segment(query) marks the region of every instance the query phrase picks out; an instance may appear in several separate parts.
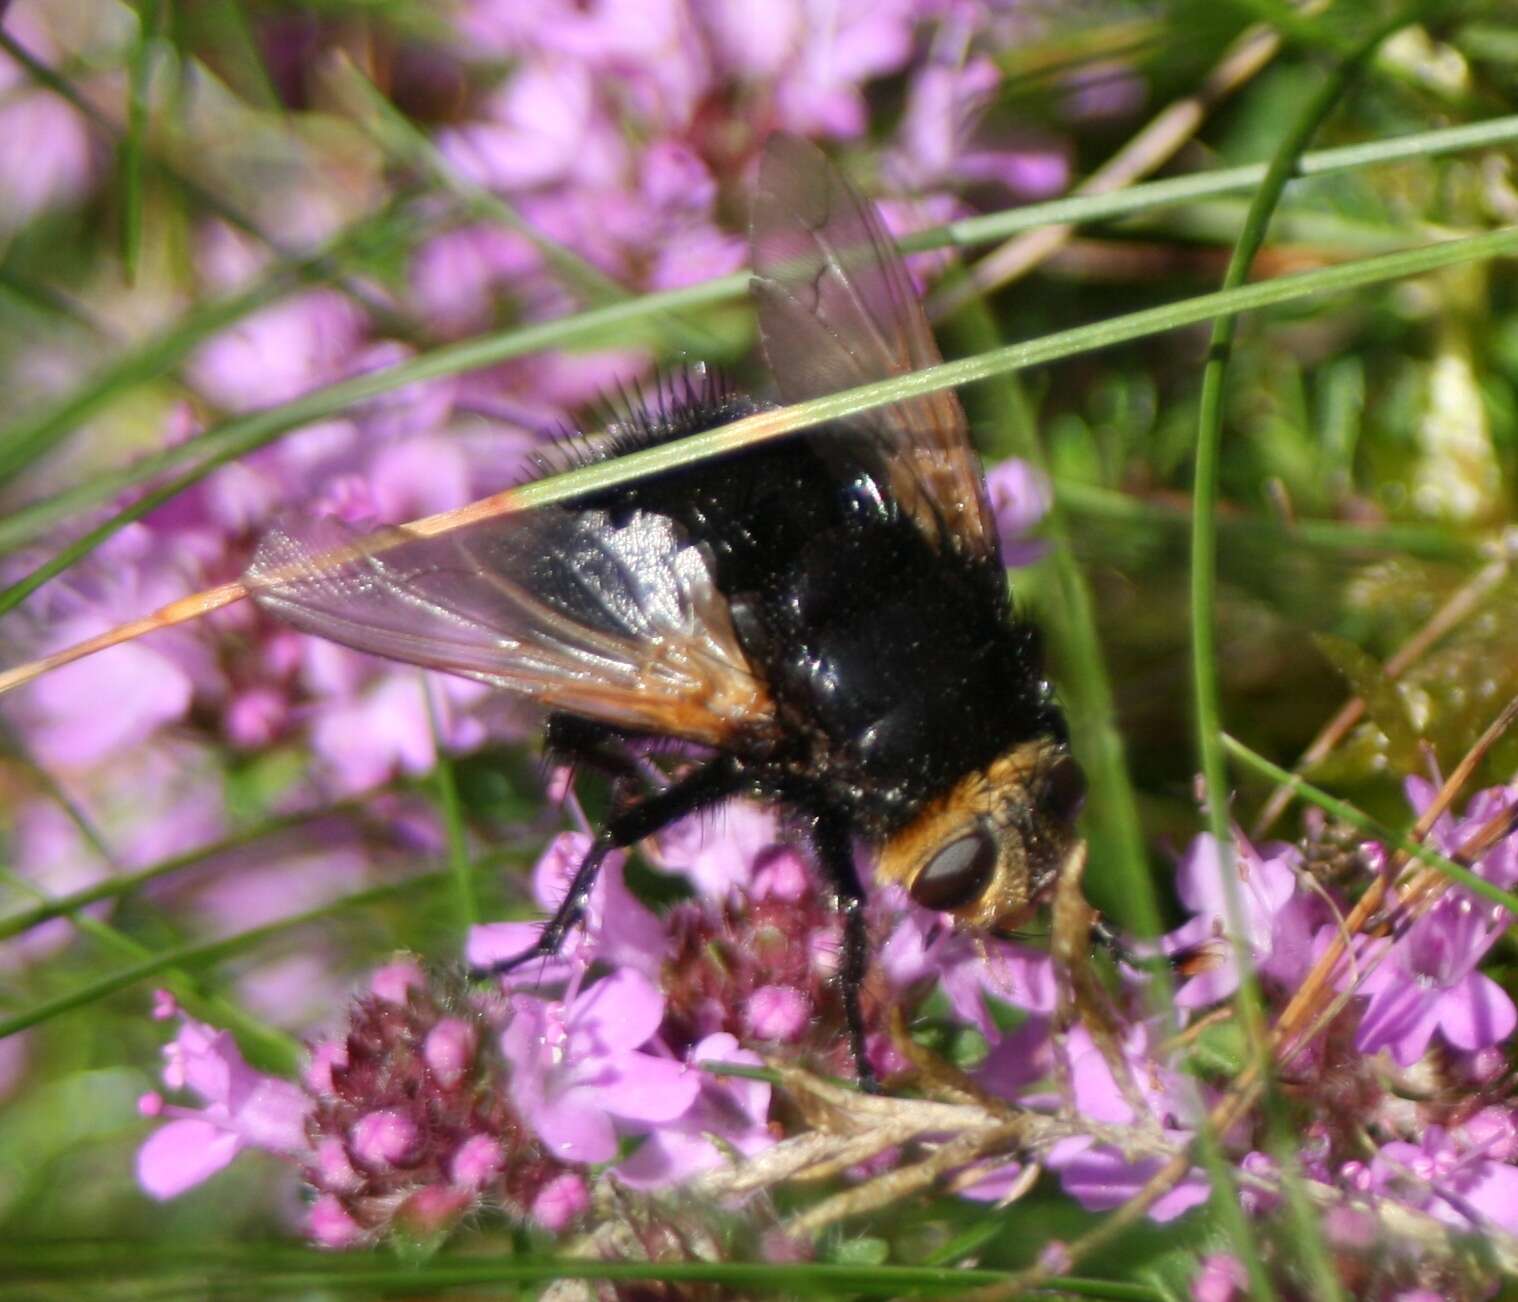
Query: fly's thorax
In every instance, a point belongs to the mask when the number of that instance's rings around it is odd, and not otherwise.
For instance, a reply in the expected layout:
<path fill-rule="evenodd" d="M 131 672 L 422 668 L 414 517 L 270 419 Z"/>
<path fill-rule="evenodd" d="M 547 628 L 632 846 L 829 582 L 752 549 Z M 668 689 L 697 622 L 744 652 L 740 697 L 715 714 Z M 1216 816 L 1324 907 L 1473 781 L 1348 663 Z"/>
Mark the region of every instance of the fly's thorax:
<path fill-rule="evenodd" d="M 883 843 L 876 871 L 879 880 L 902 884 L 918 905 L 952 914 L 967 927 L 990 931 L 1015 927 L 1038 902 L 1075 839 L 1075 822 L 1085 794 L 1085 779 L 1064 742 L 1045 736 L 1020 743 L 984 767 L 968 773 Z"/>

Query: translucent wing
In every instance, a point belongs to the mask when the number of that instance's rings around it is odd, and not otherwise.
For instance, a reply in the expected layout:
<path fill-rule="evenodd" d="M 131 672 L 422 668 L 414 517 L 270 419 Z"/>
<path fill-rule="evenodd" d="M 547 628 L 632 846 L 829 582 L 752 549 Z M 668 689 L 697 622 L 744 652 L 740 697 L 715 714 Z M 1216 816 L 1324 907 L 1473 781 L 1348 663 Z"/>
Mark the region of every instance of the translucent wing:
<path fill-rule="evenodd" d="M 263 539 L 244 579 L 258 604 L 301 630 L 385 657 L 480 679 L 555 708 L 620 726 L 719 746 L 769 728 L 774 711 L 764 684 L 752 671 L 734 632 L 727 603 L 715 587 L 705 560 L 666 517 L 638 512 L 617 528 L 604 511 L 553 507 L 503 516 L 429 538 L 397 528 L 361 535 L 330 519 L 272 529 Z"/>
<path fill-rule="evenodd" d="M 763 349 L 786 401 L 810 399 L 939 363 L 941 358 L 907 272 L 874 207 L 862 198 L 814 146 L 797 138 L 777 134 L 767 142 L 761 162 L 751 229 L 755 297 Z M 898 501 L 928 535 L 972 556 L 996 557 L 998 544 L 978 458 L 970 441 L 963 409 L 953 392 L 943 391 L 874 412 L 860 421 L 882 455 L 884 473 Z"/>

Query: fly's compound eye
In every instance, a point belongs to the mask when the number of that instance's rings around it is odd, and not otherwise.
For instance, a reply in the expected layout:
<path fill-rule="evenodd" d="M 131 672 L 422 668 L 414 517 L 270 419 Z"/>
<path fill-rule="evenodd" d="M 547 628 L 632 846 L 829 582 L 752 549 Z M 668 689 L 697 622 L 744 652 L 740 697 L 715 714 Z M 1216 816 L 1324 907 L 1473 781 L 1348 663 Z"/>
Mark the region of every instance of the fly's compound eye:
<path fill-rule="evenodd" d="M 910 894 L 916 903 L 934 911 L 946 911 L 961 907 L 978 899 L 992 880 L 997 862 L 997 845 L 990 831 L 983 826 L 952 841 L 937 853 L 911 883 Z"/>
<path fill-rule="evenodd" d="M 1087 790 L 1087 784 L 1082 769 L 1074 759 L 1067 755 L 1059 758 L 1050 769 L 1044 780 L 1042 805 L 1051 817 L 1062 823 L 1073 824 L 1083 806 Z"/>

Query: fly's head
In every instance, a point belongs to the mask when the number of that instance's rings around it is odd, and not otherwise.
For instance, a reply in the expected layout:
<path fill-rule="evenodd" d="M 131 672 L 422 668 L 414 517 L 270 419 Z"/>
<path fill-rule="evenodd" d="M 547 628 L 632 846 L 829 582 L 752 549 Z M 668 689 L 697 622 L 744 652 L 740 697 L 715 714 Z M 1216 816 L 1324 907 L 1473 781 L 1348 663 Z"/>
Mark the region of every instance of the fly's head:
<path fill-rule="evenodd" d="M 994 933 L 1013 930 L 1029 915 L 1050 888 L 1077 838 L 1074 826 L 1087 790 L 1083 773 L 1061 740 L 1041 738 L 1023 742 L 982 768 L 969 773 L 887 841 L 881 852 L 877 873 L 881 880 L 901 883 L 916 903 L 932 910 L 951 913 L 967 928 Z"/>

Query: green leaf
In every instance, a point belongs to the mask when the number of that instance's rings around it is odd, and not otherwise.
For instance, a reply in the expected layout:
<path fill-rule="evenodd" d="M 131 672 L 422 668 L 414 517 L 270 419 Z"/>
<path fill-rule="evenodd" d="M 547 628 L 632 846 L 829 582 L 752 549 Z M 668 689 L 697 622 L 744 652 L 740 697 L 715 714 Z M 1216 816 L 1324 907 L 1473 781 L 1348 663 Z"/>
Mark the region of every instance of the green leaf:
<path fill-rule="evenodd" d="M 1380 662 L 1350 640 L 1331 633 L 1318 632 L 1311 635 L 1314 644 L 1327 661 L 1344 677 L 1352 692 L 1364 700 L 1368 716 L 1387 738 L 1388 746 L 1386 757 L 1393 771 L 1412 772 L 1418 769 L 1421 755 L 1420 738 L 1395 683 L 1387 677 Z"/>

